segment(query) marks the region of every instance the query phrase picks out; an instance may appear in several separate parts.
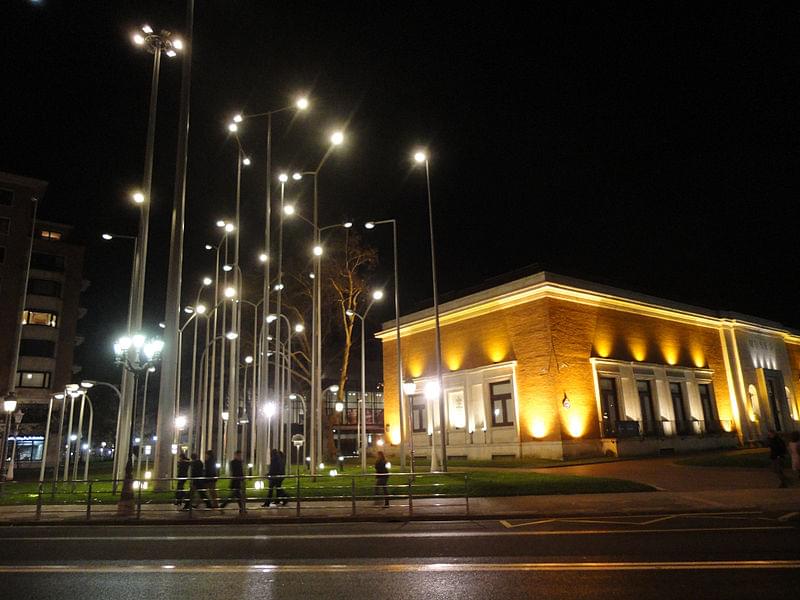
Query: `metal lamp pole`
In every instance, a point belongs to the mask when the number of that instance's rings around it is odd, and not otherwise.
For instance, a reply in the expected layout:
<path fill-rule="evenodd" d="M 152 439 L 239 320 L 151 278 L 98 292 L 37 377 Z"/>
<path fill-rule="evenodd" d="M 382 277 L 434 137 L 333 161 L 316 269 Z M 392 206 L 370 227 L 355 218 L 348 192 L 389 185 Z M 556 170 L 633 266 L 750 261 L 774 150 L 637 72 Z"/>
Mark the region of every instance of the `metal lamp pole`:
<path fill-rule="evenodd" d="M 351 310 L 346 311 L 346 315 L 352 318 L 359 318 L 361 321 L 361 394 L 359 410 L 360 421 L 359 428 L 359 433 L 361 453 L 361 460 L 362 472 L 365 473 L 367 468 L 366 461 L 367 442 L 366 427 L 366 394 L 365 371 L 365 319 L 374 302 L 382 299 L 383 295 L 383 291 L 377 290 L 372 294 L 372 298 L 363 315 Z"/>
<path fill-rule="evenodd" d="M 157 33 L 149 26 L 145 24 L 134 36 L 134 43 L 145 48 L 153 54 L 152 76 L 142 189 L 132 196 L 141 207 L 138 238 L 134 257 L 135 271 L 134 284 L 131 290 L 131 298 L 129 308 L 128 331 L 137 331 L 141 329 L 143 308 L 151 200 L 158 90 L 162 52 L 173 58 L 184 45 L 168 31 Z M 122 430 L 127 430 L 129 423 L 133 423 L 134 417 L 133 410 L 134 382 L 126 369 L 122 374 L 123 422 Z M 120 439 L 116 452 L 129 453 L 130 440 Z M 115 472 L 115 479 L 119 479 L 119 472 Z"/>
<path fill-rule="evenodd" d="M 182 67 L 179 122 L 171 225 L 170 246 L 165 309 L 165 323 L 166 353 L 164 357 L 160 386 L 157 422 L 157 441 L 155 449 L 154 472 L 156 489 L 167 489 L 167 483 L 164 479 L 169 477 L 173 461 L 169 440 L 173 432 L 175 414 L 177 333 L 179 327 L 184 228 L 185 218 L 186 178 L 188 146 L 190 94 L 194 6 L 194 0 L 187 0 L 186 30 L 187 43 Z"/>
<path fill-rule="evenodd" d="M 403 402 L 402 379 L 402 363 L 400 329 L 399 290 L 398 254 L 397 235 L 397 223 L 395 219 L 387 219 L 383 220 L 366 222 L 365 229 L 373 229 L 376 225 L 391 224 L 393 236 L 394 291 L 396 334 L 397 376 L 398 404 L 400 416 L 400 437 L 401 435 L 400 447 L 401 469 L 405 469 L 406 463 L 406 440 L 408 433 L 406 428 L 407 422 L 405 403 Z M 411 466 L 411 472 L 413 472 L 413 460 Z"/>
<path fill-rule="evenodd" d="M 425 167 L 430 237 L 433 296 L 435 323 L 436 367 L 438 390 L 438 397 L 440 424 L 441 466 L 443 472 L 447 472 L 447 427 L 445 419 L 445 408 L 443 399 L 442 364 L 442 358 L 437 278 L 434 243 L 434 235 L 429 165 L 429 159 L 426 153 L 420 151 L 415 154 L 414 158 L 417 163 L 424 163 Z"/>

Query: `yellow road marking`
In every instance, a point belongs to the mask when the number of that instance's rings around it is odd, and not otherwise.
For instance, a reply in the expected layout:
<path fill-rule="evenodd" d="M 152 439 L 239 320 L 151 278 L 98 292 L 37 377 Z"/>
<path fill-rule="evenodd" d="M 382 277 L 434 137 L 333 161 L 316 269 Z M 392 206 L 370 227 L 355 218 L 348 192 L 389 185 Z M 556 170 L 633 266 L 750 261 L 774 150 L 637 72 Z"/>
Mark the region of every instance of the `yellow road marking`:
<path fill-rule="evenodd" d="M 533 525 L 537 525 L 554 522 L 558 519 L 544 519 L 541 520 L 523 523 L 517 524 L 512 524 L 504 519 L 499 522 L 505 526 L 503 527 L 510 528 L 515 528 Z"/>
<path fill-rule="evenodd" d="M 79 575 L 87 573 L 300 573 L 335 573 L 368 572 L 394 573 L 447 572 L 560 571 L 679 570 L 739 570 L 762 569 L 800 569 L 800 560 L 735 560 L 731 561 L 622 562 L 589 562 L 581 563 L 559 562 L 529 563 L 426 563 L 418 564 L 408 563 L 386 564 L 373 563 L 335 564 L 320 564 L 206 565 L 155 564 L 139 565 L 93 564 L 61 565 L 0 565 L 0 573 L 32 574 L 51 573 L 70 573 Z"/>

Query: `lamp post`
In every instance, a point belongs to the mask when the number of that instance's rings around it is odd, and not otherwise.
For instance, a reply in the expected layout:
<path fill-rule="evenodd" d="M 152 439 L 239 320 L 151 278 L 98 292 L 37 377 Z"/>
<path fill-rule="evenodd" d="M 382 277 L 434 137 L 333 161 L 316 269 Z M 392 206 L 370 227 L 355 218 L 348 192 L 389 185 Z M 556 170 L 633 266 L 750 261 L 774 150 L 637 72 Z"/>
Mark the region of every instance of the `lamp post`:
<path fill-rule="evenodd" d="M 427 153 L 423 151 L 417 151 L 414 155 L 414 159 L 419 165 L 424 163 L 425 169 L 428 208 L 431 256 L 432 281 L 435 324 L 436 370 L 438 389 L 438 403 L 440 422 L 441 468 L 442 472 L 447 472 L 447 440 L 444 403 L 443 398 L 442 369 L 441 370 L 442 359 L 438 295 L 434 240 L 434 236 L 430 179 L 429 159 Z M 434 462 L 432 459 L 431 464 L 432 471 Z"/>
<path fill-rule="evenodd" d="M 322 427 L 321 352 L 321 300 L 320 255 L 315 255 L 314 266 L 314 278 L 312 294 L 313 301 L 312 336 L 312 349 L 311 364 L 312 376 L 311 395 L 312 419 L 310 448 L 311 452 L 311 473 L 316 476 L 318 461 L 318 456 L 321 452 L 322 440 Z M 320 234 L 318 214 L 318 177 L 322 168 L 334 149 L 344 142 L 344 133 L 336 130 L 330 137 L 330 146 L 314 170 L 301 173 L 312 176 L 314 181 L 313 200 L 313 224 L 315 236 L 314 248 L 320 247 Z"/>
<path fill-rule="evenodd" d="M 374 302 L 382 299 L 384 294 L 382 290 L 377 290 L 372 293 L 372 298 L 362 315 L 352 310 L 346 311 L 346 315 L 352 318 L 359 318 L 361 321 L 361 394 L 359 412 L 360 420 L 359 429 L 359 433 L 361 452 L 361 460 L 362 472 L 366 474 L 366 454 L 367 446 L 366 423 L 366 394 L 365 371 L 365 320 L 368 313 Z"/>
<path fill-rule="evenodd" d="M 153 54 L 152 78 L 150 95 L 142 188 L 133 194 L 133 199 L 141 208 L 138 235 L 134 258 L 135 272 L 129 306 L 128 331 L 138 331 L 142 325 L 142 321 L 149 229 L 149 219 L 151 200 L 158 93 L 162 53 L 173 59 L 183 47 L 183 42 L 166 30 L 157 33 L 148 25 L 144 25 L 133 36 L 134 43 Z M 127 370 L 123 374 L 122 385 L 123 411 L 123 431 L 134 422 L 133 399 L 136 391 L 131 387 L 135 384 Z M 130 440 L 120 439 L 121 445 L 117 450 L 129 454 Z M 119 479 L 118 471 L 114 479 Z M 131 355 L 130 360 L 136 360 Z"/>
<path fill-rule="evenodd" d="M 246 119 L 253 119 L 263 117 L 267 117 L 266 152 L 266 180 L 264 248 L 263 261 L 265 270 L 262 293 L 263 315 L 269 314 L 270 261 L 271 241 L 270 237 L 271 229 L 272 149 L 272 119 L 274 115 L 294 109 L 301 111 L 307 110 L 311 106 L 307 97 L 301 95 L 293 104 L 269 111 L 251 114 L 238 114 L 233 117 L 233 121 L 229 125 L 229 129 L 233 132 L 238 131 L 239 125 Z M 261 387 L 260 396 L 266 399 L 268 392 L 269 370 L 266 360 L 260 367 Z M 267 347 L 268 330 L 263 327 L 261 344 L 263 349 Z"/>
<path fill-rule="evenodd" d="M 122 336 L 114 345 L 116 363 L 122 366 L 125 371 L 133 374 L 134 392 L 138 392 L 138 381 L 141 375 L 160 362 L 164 344 L 161 340 L 150 340 L 140 333 L 132 336 Z M 118 506 L 118 514 L 127 515 L 133 513 L 133 460 L 132 453 L 128 451 L 122 490 Z M 128 445 L 133 435 L 133 419 L 131 419 L 130 429 L 128 433 Z"/>
<path fill-rule="evenodd" d="M 2 461 L 2 465 L 0 468 L 0 481 L 6 481 L 6 460 L 8 439 L 10 432 L 10 427 L 13 414 L 17 406 L 17 401 L 13 399 L 6 399 L 3 403 L 3 408 L 5 415 L 5 424 L 3 438 L 2 452 L 0 455 Z"/>
<path fill-rule="evenodd" d="M 81 382 L 80 386 L 85 389 L 90 389 L 94 387 L 106 387 L 112 390 L 116 394 L 118 401 L 118 414 L 116 424 L 114 452 L 112 464 L 113 482 L 113 488 L 112 493 L 116 495 L 116 490 L 118 481 L 116 476 L 118 461 L 118 450 L 120 446 L 120 429 L 122 409 L 122 397 L 121 390 L 117 386 L 107 382 L 90 380 L 86 380 Z M 41 469 L 40 482 L 44 481 L 44 464 Z M 45 444 L 45 452 L 47 448 L 47 438 Z M 59 399 L 58 393 L 54 398 Z M 63 400 L 63 394 L 61 394 Z"/>
<path fill-rule="evenodd" d="M 404 470 L 406 465 L 406 440 L 408 433 L 406 426 L 407 420 L 402 388 L 402 362 L 400 328 L 399 293 L 398 256 L 397 231 L 397 223 L 395 219 L 387 219 L 378 221 L 370 221 L 364 224 L 366 229 L 371 230 L 378 225 L 391 224 L 393 237 L 394 292 L 396 334 L 397 378 L 398 404 L 400 423 L 400 449 L 401 469 Z M 413 474 L 413 460 L 410 467 Z"/>

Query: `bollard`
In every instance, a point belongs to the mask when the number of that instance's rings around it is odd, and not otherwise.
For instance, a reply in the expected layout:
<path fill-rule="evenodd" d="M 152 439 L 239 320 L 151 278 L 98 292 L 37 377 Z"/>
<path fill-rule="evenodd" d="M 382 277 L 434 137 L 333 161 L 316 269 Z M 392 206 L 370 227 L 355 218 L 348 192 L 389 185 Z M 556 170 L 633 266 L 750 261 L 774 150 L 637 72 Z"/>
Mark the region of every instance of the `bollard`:
<path fill-rule="evenodd" d="M 296 482 L 296 502 L 297 500 L 296 509 L 296 516 L 299 517 L 301 508 L 300 505 L 300 474 L 298 468 L 298 472 Z"/>
<path fill-rule="evenodd" d="M 247 479 L 243 478 L 241 481 L 240 497 L 239 504 L 239 510 L 240 514 L 246 513 L 247 491 Z"/>
<path fill-rule="evenodd" d="M 139 484 L 137 496 L 137 511 L 136 513 L 137 519 L 140 519 L 141 513 L 141 501 L 142 487 L 142 483 L 140 480 Z"/>
<path fill-rule="evenodd" d="M 89 482 L 88 487 L 86 507 L 86 520 L 90 520 L 91 515 L 92 499 L 92 482 Z"/>
<path fill-rule="evenodd" d="M 466 514 L 468 517 L 470 513 L 469 508 L 469 503 L 468 480 L 468 473 L 465 473 L 464 477 L 465 491 L 465 500 L 466 510 Z"/>
<path fill-rule="evenodd" d="M 356 515 L 356 501 L 355 492 L 356 494 L 355 476 L 351 476 L 351 500 L 352 504 L 351 515 L 354 516 Z"/>
<path fill-rule="evenodd" d="M 36 519 L 39 520 L 41 516 L 42 506 L 43 483 L 39 483 L 38 493 L 36 507 Z"/>
<path fill-rule="evenodd" d="M 412 517 L 413 515 L 413 493 L 412 488 L 413 480 L 413 476 L 410 475 L 408 478 L 408 500 L 409 516 Z"/>

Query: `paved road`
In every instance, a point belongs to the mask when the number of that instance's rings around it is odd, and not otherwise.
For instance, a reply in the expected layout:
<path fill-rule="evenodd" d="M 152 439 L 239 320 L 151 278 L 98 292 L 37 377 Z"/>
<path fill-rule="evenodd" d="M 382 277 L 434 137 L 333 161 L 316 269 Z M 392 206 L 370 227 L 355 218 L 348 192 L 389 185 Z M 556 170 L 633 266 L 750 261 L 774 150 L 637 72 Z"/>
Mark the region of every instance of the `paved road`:
<path fill-rule="evenodd" d="M 587 464 L 534 470 L 542 473 L 620 478 L 647 484 L 662 490 L 681 492 L 686 491 L 750 489 L 763 489 L 776 488 L 778 484 L 776 476 L 768 469 L 748 469 L 713 467 L 701 467 L 676 464 L 675 458 L 669 457 Z"/>
<path fill-rule="evenodd" d="M 747 512 L 713 514 L 654 515 L 526 520 L 264 526 L 14 527 L 0 528 L 0 582 L 4 597 L 105 599 L 186 598 L 521 598 L 606 598 L 612 593 L 615 599 L 721 597 L 727 598 L 782 597 L 800 585 L 800 553 L 797 549 L 796 515 Z"/>

